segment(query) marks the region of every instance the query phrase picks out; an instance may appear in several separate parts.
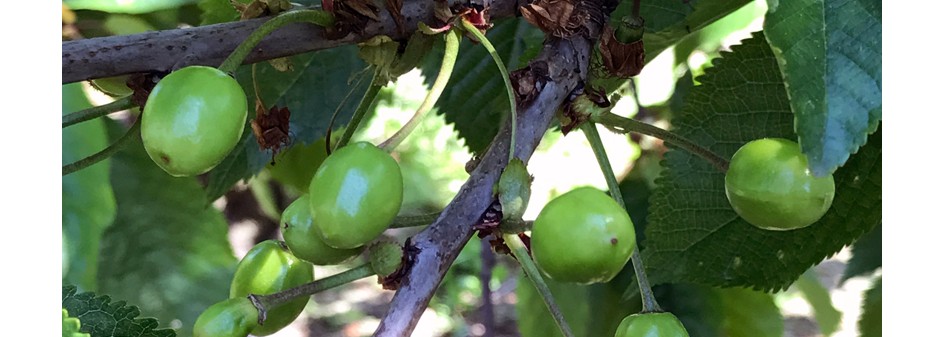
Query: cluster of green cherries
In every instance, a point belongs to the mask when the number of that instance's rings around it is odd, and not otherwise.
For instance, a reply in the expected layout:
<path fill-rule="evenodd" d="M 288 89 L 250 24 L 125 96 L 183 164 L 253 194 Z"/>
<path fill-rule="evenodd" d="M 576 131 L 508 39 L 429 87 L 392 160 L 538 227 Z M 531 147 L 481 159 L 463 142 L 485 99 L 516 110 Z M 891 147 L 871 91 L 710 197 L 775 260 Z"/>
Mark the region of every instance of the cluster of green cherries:
<path fill-rule="evenodd" d="M 557 281 L 587 284 L 610 281 L 626 265 L 636 245 L 634 226 L 624 208 L 601 191 L 588 187 L 581 187 L 559 196 L 546 205 L 535 220 L 532 231 L 532 251 L 536 264 L 545 275 Z M 832 176 L 816 177 L 811 174 L 808 164 L 797 143 L 784 139 L 766 138 L 750 142 L 742 146 L 734 155 L 725 176 L 726 195 L 737 214 L 751 225 L 768 230 L 789 230 L 807 227 L 823 217 L 832 204 L 835 186 Z M 646 312 L 631 315 L 625 318 L 618 327 L 615 337 L 677 337 L 688 336 L 686 329 L 673 314 L 666 312 Z"/>
<path fill-rule="evenodd" d="M 337 264 L 359 253 L 364 245 L 376 239 L 389 225 L 400 210 L 403 194 L 403 180 L 399 166 L 388 153 L 369 143 L 360 142 L 348 145 L 331 154 L 317 170 L 309 186 L 309 193 L 292 203 L 283 214 L 285 242 L 265 241 L 254 247 L 239 264 L 231 286 L 230 299 L 212 305 L 199 317 L 195 326 L 195 336 L 245 336 L 250 333 L 261 336 L 272 334 L 292 322 L 304 308 L 307 298 L 296 299 L 269 312 L 265 325 L 258 325 L 258 311 L 246 296 L 250 294 L 271 294 L 312 281 L 312 265 Z M 235 79 L 215 68 L 192 66 L 173 72 L 159 82 L 150 95 L 142 116 L 142 139 L 148 154 L 157 165 L 173 176 L 191 176 L 207 172 L 219 163 L 233 148 L 241 137 L 246 120 L 247 104 L 245 94 Z M 534 260 L 544 274 L 557 281 L 587 284 L 610 281 L 625 266 L 636 246 L 634 227 L 625 209 L 610 197 L 595 188 L 582 187 L 563 194 L 546 205 L 534 222 L 531 245 Z M 831 205 L 834 194 L 833 176 L 814 177 L 807 168 L 807 161 L 796 142 L 766 138 L 747 143 L 734 154 L 725 177 L 726 195 L 737 214 L 752 225 L 769 230 L 790 230 L 808 226 L 820 219 Z M 680 322 L 672 313 L 654 312 L 627 316 L 619 326 L 616 337 L 668 337 L 689 336 Z"/>
<path fill-rule="evenodd" d="M 307 193 L 290 204 L 282 214 L 284 242 L 269 240 L 255 245 L 239 263 L 230 287 L 230 298 L 210 306 L 198 318 L 194 327 L 194 337 L 266 336 L 278 331 L 297 319 L 307 302 L 307 297 L 300 297 L 269 310 L 264 325 L 258 324 L 259 312 L 249 298 L 249 294 L 268 295 L 313 282 L 313 265 L 331 265 L 340 263 L 360 253 L 366 245 L 378 238 L 394 219 L 400 210 L 403 197 L 403 179 L 399 165 L 388 153 L 369 143 L 359 142 L 342 147 L 323 161 L 312 178 Z M 246 119 L 247 105 L 245 93 L 234 78 L 215 68 L 192 66 L 175 71 L 161 80 L 150 94 L 142 116 L 142 139 L 146 150 L 154 162 L 168 173 L 175 176 L 191 176 L 207 172 L 219 163 L 235 146 L 241 136 Z"/>
<path fill-rule="evenodd" d="M 275 293 L 313 281 L 313 265 L 332 265 L 341 263 L 360 253 L 366 245 L 378 238 L 393 220 L 400 209 L 403 193 L 402 176 L 399 166 L 389 154 L 368 143 L 360 142 L 341 148 L 326 159 L 314 174 L 308 194 L 302 196 L 289 205 L 282 214 L 284 243 L 271 240 L 257 244 L 239 263 L 231 285 L 230 298 L 208 308 L 197 320 L 193 336 L 214 336 L 227 337 L 252 335 L 265 336 L 284 328 L 298 317 L 307 302 L 307 297 L 300 297 L 270 310 L 263 325 L 258 325 L 258 311 L 247 297 L 251 294 L 266 295 Z"/>

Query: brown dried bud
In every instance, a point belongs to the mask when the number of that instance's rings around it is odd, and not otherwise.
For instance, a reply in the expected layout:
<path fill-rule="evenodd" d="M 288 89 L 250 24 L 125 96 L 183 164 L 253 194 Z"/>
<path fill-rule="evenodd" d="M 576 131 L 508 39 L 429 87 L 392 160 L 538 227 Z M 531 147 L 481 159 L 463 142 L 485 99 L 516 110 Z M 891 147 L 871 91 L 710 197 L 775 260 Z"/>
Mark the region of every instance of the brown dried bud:
<path fill-rule="evenodd" d="M 629 78 L 637 75 L 643 70 L 645 59 L 644 41 L 640 39 L 630 43 L 621 43 L 615 35 L 613 27 L 609 24 L 605 26 L 600 42 L 600 51 L 603 64 L 610 74 L 616 77 L 623 78 Z"/>
<path fill-rule="evenodd" d="M 289 128 L 290 111 L 287 107 L 279 108 L 273 106 L 267 114 L 264 108 L 258 100 L 256 106 L 257 113 L 251 124 L 252 129 L 261 150 L 272 149 L 272 161 L 274 164 L 274 157 L 282 148 L 290 143 Z"/>
<path fill-rule="evenodd" d="M 546 62 L 542 61 L 537 61 L 524 68 L 514 71 L 510 73 L 510 79 L 512 83 L 517 104 L 517 108 L 521 109 L 530 104 L 540 93 L 547 82 L 551 80 L 549 76 L 548 66 Z"/>

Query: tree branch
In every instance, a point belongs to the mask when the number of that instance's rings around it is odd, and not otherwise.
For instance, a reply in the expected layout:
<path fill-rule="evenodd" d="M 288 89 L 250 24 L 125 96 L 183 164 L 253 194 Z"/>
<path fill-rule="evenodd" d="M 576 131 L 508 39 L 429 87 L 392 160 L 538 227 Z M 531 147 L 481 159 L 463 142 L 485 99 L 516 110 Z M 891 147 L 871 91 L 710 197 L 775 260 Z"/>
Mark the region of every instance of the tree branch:
<path fill-rule="evenodd" d="M 253 31 L 270 18 L 262 18 L 245 21 L 233 22 L 190 28 L 150 32 L 132 35 L 104 37 L 62 42 L 62 83 L 67 83 L 126 74 L 155 71 L 165 72 L 184 66 L 195 65 L 218 66 Z M 399 34 L 396 24 L 390 14 L 383 7 L 379 12 L 380 22 L 371 22 L 365 26 L 362 34 L 351 34 L 339 40 L 329 40 L 324 37 L 324 30 L 318 26 L 307 24 L 293 24 L 278 30 L 262 41 L 243 63 L 248 64 L 271 59 L 361 42 L 377 35 L 388 35 L 395 39 L 408 38 L 412 30 L 408 31 L 406 37 Z M 433 0 L 406 0 L 401 10 L 408 29 L 413 29 L 422 21 L 429 24 L 434 23 Z M 493 19 L 516 16 L 518 0 L 494 0 L 489 13 Z"/>
<path fill-rule="evenodd" d="M 456 196 L 435 222 L 413 238 L 413 245 L 419 249 L 413 266 L 405 277 L 375 335 L 380 337 L 409 336 L 445 274 L 473 232 L 472 227 L 493 201 L 492 190 L 508 160 L 510 129 L 507 122 L 476 169 Z M 584 38 L 576 37 L 569 40 L 553 38 L 547 41 L 541 54 L 530 63 L 530 67 L 547 67 L 549 78 L 537 97 L 529 106 L 519 109 L 516 148 L 516 156 L 526 162 L 533 152 L 550 124 L 558 108 L 580 81 L 586 77 L 591 46 L 591 42 Z"/>

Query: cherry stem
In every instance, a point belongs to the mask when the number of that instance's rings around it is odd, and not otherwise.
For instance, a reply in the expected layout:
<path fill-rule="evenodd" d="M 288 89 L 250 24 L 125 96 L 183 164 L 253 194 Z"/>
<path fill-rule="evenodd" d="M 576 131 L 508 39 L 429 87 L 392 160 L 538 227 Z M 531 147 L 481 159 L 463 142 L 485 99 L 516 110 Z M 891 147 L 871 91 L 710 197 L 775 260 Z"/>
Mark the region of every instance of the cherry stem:
<path fill-rule="evenodd" d="M 521 265 L 527 277 L 538 291 L 545 303 L 561 333 L 566 337 L 574 337 L 573 333 L 565 319 L 563 314 L 555 302 L 552 294 L 522 241 L 517 234 L 504 234 L 503 238 L 515 257 Z"/>
<path fill-rule="evenodd" d="M 686 138 L 667 130 L 645 123 L 608 112 L 591 118 L 593 122 L 599 123 L 611 129 L 621 133 L 634 132 L 660 139 L 670 144 L 681 148 L 706 160 L 723 173 L 727 172 L 729 161 L 706 148 Z"/>
<path fill-rule="evenodd" d="M 136 106 L 132 101 L 131 96 L 130 95 L 104 105 L 93 107 L 68 114 L 62 117 L 62 129 L 72 125 L 105 116 L 112 113 L 129 109 Z"/>
<path fill-rule="evenodd" d="M 346 284 L 362 278 L 368 277 L 376 274 L 369 263 L 366 263 L 343 272 L 279 292 L 267 295 L 262 295 L 252 294 L 247 297 L 252 302 L 259 312 L 259 317 L 258 322 L 261 326 L 265 321 L 267 312 L 295 299 L 304 296 L 308 296 Z"/>
<path fill-rule="evenodd" d="M 391 137 L 378 146 L 388 152 L 392 152 L 396 147 L 406 139 L 409 135 L 419 124 L 422 119 L 433 107 L 447 85 L 451 76 L 457 57 L 460 43 L 461 33 L 454 28 L 445 33 L 445 50 L 439 72 L 434 82 L 432 87 L 421 104 L 407 123 Z"/>
<path fill-rule="evenodd" d="M 231 74 L 239 67 L 260 41 L 264 38 L 276 30 L 289 24 L 296 23 L 310 23 L 318 25 L 322 27 L 328 27 L 334 25 L 334 17 L 328 12 L 321 10 L 298 10 L 283 13 L 265 22 L 245 39 L 222 63 L 219 67 L 219 70 Z"/>
<path fill-rule="evenodd" d="M 434 213 L 423 214 L 417 215 L 410 215 L 402 216 L 398 215 L 393 222 L 388 228 L 403 228 L 425 226 L 431 224 L 438 219 L 442 212 L 436 212 Z"/>
<path fill-rule="evenodd" d="M 512 85 L 508 71 L 493 45 L 483 33 L 470 22 L 464 18 L 461 19 L 463 28 L 479 40 L 489 53 L 493 59 L 499 70 L 504 81 L 510 106 L 511 132 L 510 139 L 509 163 L 514 157 L 515 149 L 517 124 L 516 117 L 516 107 L 515 98 Z"/>
<path fill-rule="evenodd" d="M 341 110 L 348 101 L 353 92 L 359 87 L 364 77 L 363 75 L 359 75 L 358 78 L 348 91 L 336 108 L 333 113 L 329 121 L 328 126 L 326 129 L 325 142 L 326 140 L 325 148 L 327 153 L 330 155 L 332 151 L 331 140 L 331 135 L 334 124 L 337 117 Z"/>
<path fill-rule="evenodd" d="M 380 90 L 384 85 L 380 83 L 379 77 L 376 72 L 367 91 L 362 98 L 348 125 L 346 126 L 345 131 L 333 150 L 336 151 L 346 145 L 351 138 L 369 109 L 374 103 Z"/>
<path fill-rule="evenodd" d="M 623 200 L 621 192 L 619 188 L 619 184 L 613 171 L 601 139 L 594 123 L 585 122 L 581 125 L 581 129 L 590 143 L 596 158 L 609 188 L 611 197 L 622 207 L 626 210 L 626 205 Z M 631 255 L 631 259 L 642 299 L 643 308 L 643 312 L 659 312 L 661 309 L 650 286 L 649 281 L 645 272 L 644 265 L 638 246 L 635 246 Z"/>
<path fill-rule="evenodd" d="M 141 119 L 139 118 L 131 127 L 128 131 L 112 144 L 101 151 L 72 163 L 62 166 L 62 175 L 64 176 L 83 169 L 106 159 L 129 144 L 140 132 Z"/>

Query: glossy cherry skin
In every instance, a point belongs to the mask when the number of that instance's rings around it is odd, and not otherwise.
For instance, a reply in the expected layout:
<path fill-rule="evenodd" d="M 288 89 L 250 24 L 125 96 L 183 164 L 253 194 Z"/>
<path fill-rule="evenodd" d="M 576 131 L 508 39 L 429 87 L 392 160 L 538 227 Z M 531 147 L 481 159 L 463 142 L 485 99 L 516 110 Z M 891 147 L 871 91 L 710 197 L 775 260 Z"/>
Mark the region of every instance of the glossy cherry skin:
<path fill-rule="evenodd" d="M 310 197 L 306 194 L 299 198 L 287 207 L 282 215 L 283 234 L 286 244 L 295 256 L 316 265 L 331 265 L 340 263 L 359 253 L 361 249 L 337 249 L 329 246 L 322 240 L 315 227 L 310 208 Z"/>
<path fill-rule="evenodd" d="M 806 227 L 820 219 L 830 207 L 834 198 L 835 184 L 832 176 L 818 177 L 813 176 L 808 168 L 808 162 L 797 143 L 786 139 L 767 138 L 752 141 L 744 145 L 734 154 L 725 177 L 726 196 L 736 213 L 749 223 L 757 227 L 770 230 L 788 230 Z"/>
<path fill-rule="evenodd" d="M 681 322 L 672 313 L 664 312 L 659 313 L 651 313 L 635 314 L 628 316 L 622 320 L 615 333 L 615 337 L 689 337 L 689 334 Z"/>
<path fill-rule="evenodd" d="M 547 204 L 538 215 L 533 226 L 531 242 L 532 253 L 536 263 L 543 272 L 554 280 L 586 284 L 610 281 L 624 267 L 636 245 L 634 226 L 626 211 L 610 197 L 597 189 L 589 187 L 581 187 L 561 195 Z"/>
<path fill-rule="evenodd" d="M 400 210 L 403 199 L 403 177 L 398 163 L 386 152 L 369 143 L 357 142 L 346 146 L 332 153 L 322 164 L 316 172 L 309 187 L 310 205 L 315 225 L 324 242 L 332 247 L 340 249 L 350 249 L 359 247 L 373 240 L 386 230 Z"/>
<path fill-rule="evenodd" d="M 208 308 L 198 317 L 194 326 L 193 337 L 245 337 L 249 335 L 253 328 L 257 326 L 258 316 L 258 311 L 248 298 L 233 298 L 216 303 Z"/>
<path fill-rule="evenodd" d="M 244 298 L 250 294 L 267 295 L 281 291 L 313 281 L 313 266 L 291 254 L 289 250 L 279 241 L 268 240 L 259 243 L 250 250 L 239 263 L 231 284 L 230 293 L 230 298 Z M 293 322 L 301 313 L 308 301 L 308 297 L 303 296 L 282 305 L 268 312 L 266 321 L 261 325 L 254 328 L 252 334 L 258 336 L 264 336 L 272 334 Z"/>
<path fill-rule="evenodd" d="M 215 68 L 200 66 L 190 66 L 173 72 L 161 80 L 150 93 L 141 118 L 141 135 L 144 146 L 151 159 L 160 167 L 172 176 L 193 176 L 207 172 L 224 159 L 236 145 L 242 135 L 247 117 L 247 99 L 237 80 Z"/>

